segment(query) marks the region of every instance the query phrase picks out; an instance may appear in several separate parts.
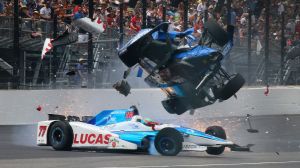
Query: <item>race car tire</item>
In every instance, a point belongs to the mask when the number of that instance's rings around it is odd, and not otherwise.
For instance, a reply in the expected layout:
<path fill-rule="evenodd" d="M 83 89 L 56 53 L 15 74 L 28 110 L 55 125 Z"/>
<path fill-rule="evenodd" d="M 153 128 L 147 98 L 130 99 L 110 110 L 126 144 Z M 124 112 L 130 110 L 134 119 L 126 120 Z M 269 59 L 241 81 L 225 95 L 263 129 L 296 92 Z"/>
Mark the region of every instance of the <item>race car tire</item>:
<path fill-rule="evenodd" d="M 56 121 L 51 127 L 48 135 L 48 139 L 50 143 L 51 146 L 56 150 L 71 150 L 71 148 L 73 141 L 73 131 L 71 127 L 68 122 L 64 121 Z"/>
<path fill-rule="evenodd" d="M 213 39 L 216 44 L 222 47 L 223 46 L 228 42 L 228 35 L 224 29 L 214 20 L 213 19 L 209 19 L 205 24 L 206 25 L 204 25 L 210 35 Z"/>
<path fill-rule="evenodd" d="M 181 98 L 170 98 L 165 100 L 164 100 L 161 102 L 166 111 L 171 114 L 175 114 L 180 115 L 187 111 L 188 110 L 189 110 L 188 106 L 185 104 Z"/>
<path fill-rule="evenodd" d="M 222 139 L 226 140 L 227 137 L 226 136 L 225 130 L 222 127 L 218 126 L 211 126 L 206 129 L 205 133 Z M 225 149 L 225 147 L 223 146 L 219 147 L 207 147 L 207 148 L 206 152 L 211 155 L 219 155 L 223 153 Z"/>
<path fill-rule="evenodd" d="M 144 152 L 148 151 L 148 150 L 150 146 L 150 140 L 146 137 L 142 139 L 141 143 L 141 147 L 137 149 L 139 150 L 137 151 L 141 151 Z"/>
<path fill-rule="evenodd" d="M 173 128 L 162 128 L 164 129 L 160 130 L 155 138 L 154 143 L 156 149 L 159 154 L 166 156 L 175 156 L 182 150 L 182 146 L 183 138 L 180 132 Z"/>
<path fill-rule="evenodd" d="M 245 81 L 245 79 L 239 74 L 237 74 L 232 78 L 219 90 L 218 95 L 219 96 L 218 98 L 222 100 L 226 100 L 230 98 L 232 96 L 244 85 Z"/>

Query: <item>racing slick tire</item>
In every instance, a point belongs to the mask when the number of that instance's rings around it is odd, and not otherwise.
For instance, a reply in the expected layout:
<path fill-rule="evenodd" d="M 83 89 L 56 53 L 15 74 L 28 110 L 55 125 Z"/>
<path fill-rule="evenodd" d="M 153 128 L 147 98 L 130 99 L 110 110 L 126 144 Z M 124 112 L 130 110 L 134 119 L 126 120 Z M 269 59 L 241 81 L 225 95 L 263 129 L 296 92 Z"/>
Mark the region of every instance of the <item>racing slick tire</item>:
<path fill-rule="evenodd" d="M 226 140 L 227 137 L 226 136 L 225 130 L 222 127 L 218 126 L 211 126 L 206 129 L 205 133 L 222 139 Z M 206 152 L 211 155 L 219 155 L 223 153 L 225 149 L 225 146 L 220 146 L 222 147 L 207 147 L 207 148 Z"/>
<path fill-rule="evenodd" d="M 216 44 L 220 46 L 224 46 L 228 41 L 228 35 L 224 29 L 214 20 L 213 19 L 209 19 L 205 24 L 206 25 L 204 25 L 210 35 L 213 39 Z"/>
<path fill-rule="evenodd" d="M 50 143 L 51 146 L 56 150 L 71 150 L 71 148 L 73 141 L 73 131 L 71 127 L 68 122 L 64 121 L 56 121 L 51 127 L 48 135 L 48 139 Z"/>
<path fill-rule="evenodd" d="M 161 102 L 166 111 L 171 114 L 175 114 L 180 115 L 187 111 L 188 110 L 189 110 L 188 106 L 183 101 L 181 98 L 170 98 L 165 100 L 164 100 Z"/>
<path fill-rule="evenodd" d="M 162 155 L 167 156 L 175 156 L 182 150 L 182 146 L 183 138 L 180 132 L 173 128 L 167 128 L 169 127 L 165 128 L 164 128 L 158 132 L 157 136 L 155 137 L 154 144 L 157 151 L 158 152 Z"/>
<path fill-rule="evenodd" d="M 237 74 L 232 78 L 219 90 L 218 94 L 218 98 L 222 100 L 226 100 L 230 98 L 232 96 L 244 85 L 245 81 L 245 79 L 239 74 Z"/>

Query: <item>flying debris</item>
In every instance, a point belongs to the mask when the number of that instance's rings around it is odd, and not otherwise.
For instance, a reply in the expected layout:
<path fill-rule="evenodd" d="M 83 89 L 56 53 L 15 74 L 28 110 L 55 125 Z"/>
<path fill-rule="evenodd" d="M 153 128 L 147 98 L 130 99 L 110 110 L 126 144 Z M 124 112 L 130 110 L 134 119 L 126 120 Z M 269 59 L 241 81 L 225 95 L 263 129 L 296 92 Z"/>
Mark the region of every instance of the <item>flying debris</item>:
<path fill-rule="evenodd" d="M 74 24 L 79 27 L 88 32 L 89 32 L 94 35 L 99 35 L 99 34 L 104 32 L 104 26 L 103 22 L 98 22 L 100 23 L 94 22 L 92 22 L 90 18 L 84 17 L 86 18 L 82 18 L 74 20 Z"/>
<path fill-rule="evenodd" d="M 43 108 L 39 105 L 36 109 L 37 111 L 41 111 L 42 109 Z"/>
<path fill-rule="evenodd" d="M 298 42 L 299 44 L 296 45 L 289 49 L 286 55 L 286 58 L 289 59 L 295 59 L 295 58 L 300 56 L 300 46 L 300 42 Z"/>
<path fill-rule="evenodd" d="M 67 76 L 72 76 L 76 75 L 76 72 L 73 70 L 66 73 Z"/>
<path fill-rule="evenodd" d="M 265 96 L 268 96 L 269 92 L 269 85 L 267 85 L 265 91 L 264 92 Z"/>
<path fill-rule="evenodd" d="M 75 33 L 69 33 L 67 29 L 63 34 L 59 36 L 55 39 L 46 38 L 44 44 L 42 51 L 41 59 L 44 59 L 45 55 L 54 47 L 60 46 L 63 45 L 67 45 L 73 43 L 75 43 L 78 39 L 78 35 Z"/>
<path fill-rule="evenodd" d="M 113 89 L 114 88 L 118 91 L 120 92 L 118 93 L 125 95 L 123 96 L 127 96 L 130 92 L 131 88 L 129 84 L 126 80 L 122 80 L 120 81 L 119 81 L 113 85 Z"/>
<path fill-rule="evenodd" d="M 250 128 L 246 130 L 250 133 L 257 133 L 260 132 L 256 129 L 253 129 L 252 126 L 250 119 L 251 115 L 249 114 L 247 114 L 246 119 L 248 123 L 249 127 Z"/>
<path fill-rule="evenodd" d="M 52 40 L 51 42 L 53 46 L 54 47 L 58 46 L 71 44 L 77 42 L 78 38 L 78 35 L 75 33 L 69 33 L 67 29 L 63 34 Z"/>

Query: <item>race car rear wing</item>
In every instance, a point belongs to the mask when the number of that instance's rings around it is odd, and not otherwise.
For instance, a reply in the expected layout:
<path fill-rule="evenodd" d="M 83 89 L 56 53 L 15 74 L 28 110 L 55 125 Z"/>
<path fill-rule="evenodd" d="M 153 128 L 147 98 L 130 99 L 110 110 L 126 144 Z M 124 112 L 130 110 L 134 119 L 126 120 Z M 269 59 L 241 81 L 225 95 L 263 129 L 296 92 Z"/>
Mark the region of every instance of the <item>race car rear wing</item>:
<path fill-rule="evenodd" d="M 82 116 L 81 118 L 77 116 L 67 116 L 56 114 L 48 114 L 48 120 L 52 120 L 67 121 L 79 121 L 87 123 L 90 120 L 95 116 Z"/>

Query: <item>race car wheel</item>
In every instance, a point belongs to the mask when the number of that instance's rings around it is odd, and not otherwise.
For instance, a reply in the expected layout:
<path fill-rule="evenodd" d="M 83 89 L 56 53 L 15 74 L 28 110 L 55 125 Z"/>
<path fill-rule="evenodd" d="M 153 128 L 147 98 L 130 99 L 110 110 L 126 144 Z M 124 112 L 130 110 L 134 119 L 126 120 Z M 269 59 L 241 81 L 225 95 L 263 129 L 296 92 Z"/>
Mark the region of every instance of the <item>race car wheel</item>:
<path fill-rule="evenodd" d="M 150 140 L 146 137 L 142 139 L 141 143 L 141 147 L 138 148 L 139 151 L 144 151 L 142 152 L 148 151 L 148 150 L 150 146 Z"/>
<path fill-rule="evenodd" d="M 232 78 L 219 90 L 218 95 L 219 96 L 218 98 L 222 100 L 226 100 L 230 98 L 232 96 L 244 85 L 245 81 L 245 79 L 239 74 L 237 74 Z"/>
<path fill-rule="evenodd" d="M 226 32 L 215 20 L 211 19 L 210 19 L 204 24 L 206 25 L 204 25 L 210 35 L 213 39 L 216 44 L 222 47 L 223 46 L 228 42 L 228 36 Z"/>
<path fill-rule="evenodd" d="M 175 156 L 182 150 L 182 146 L 183 138 L 180 132 L 173 128 L 165 128 L 161 130 L 160 130 L 156 137 L 155 136 L 154 144 L 156 149 L 161 155 L 168 156 Z"/>
<path fill-rule="evenodd" d="M 188 110 L 190 109 L 188 107 L 181 98 L 170 98 L 165 100 L 164 100 L 161 102 L 166 111 L 170 113 L 171 114 L 175 114 L 180 115 L 187 111 Z"/>
<path fill-rule="evenodd" d="M 222 127 L 218 126 L 211 126 L 206 129 L 205 133 L 222 139 L 226 140 L 226 135 L 225 131 Z M 207 147 L 206 153 L 207 152 L 208 154 L 215 155 L 219 155 L 223 153 L 225 149 L 225 147 L 223 146 L 219 147 Z"/>
<path fill-rule="evenodd" d="M 51 126 L 50 131 L 48 135 L 49 141 L 51 146 L 56 150 L 70 150 L 72 145 L 73 139 L 73 132 L 71 127 L 68 122 L 62 121 L 57 121 Z"/>

